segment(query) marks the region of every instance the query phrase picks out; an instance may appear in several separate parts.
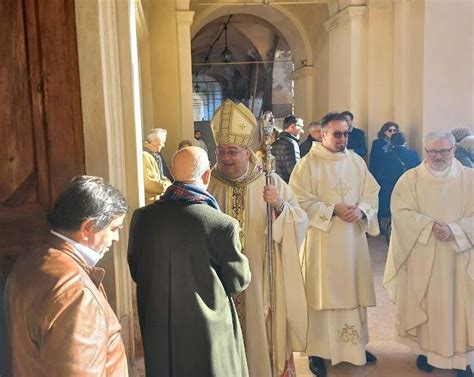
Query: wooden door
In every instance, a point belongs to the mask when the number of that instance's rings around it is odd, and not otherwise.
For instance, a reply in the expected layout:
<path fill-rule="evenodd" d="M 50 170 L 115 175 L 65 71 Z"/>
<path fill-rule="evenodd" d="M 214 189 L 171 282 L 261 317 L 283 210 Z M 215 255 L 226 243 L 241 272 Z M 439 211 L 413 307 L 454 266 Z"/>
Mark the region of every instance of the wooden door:
<path fill-rule="evenodd" d="M 2 143 L 0 150 L 0 258 L 0 265 L 5 269 L 7 259 L 20 253 L 39 243 L 48 233 L 46 217 L 52 203 L 64 186 L 73 176 L 84 173 L 84 151 L 81 116 L 79 76 L 73 0 L 0 0 L 0 139 Z"/>

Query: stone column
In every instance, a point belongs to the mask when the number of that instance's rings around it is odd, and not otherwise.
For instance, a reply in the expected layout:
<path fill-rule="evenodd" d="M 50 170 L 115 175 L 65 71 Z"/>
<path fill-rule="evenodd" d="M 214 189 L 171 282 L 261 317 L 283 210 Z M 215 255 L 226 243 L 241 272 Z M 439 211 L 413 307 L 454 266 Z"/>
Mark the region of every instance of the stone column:
<path fill-rule="evenodd" d="M 103 177 L 119 189 L 128 199 L 133 209 L 138 203 L 137 172 L 137 152 L 141 142 L 134 137 L 134 115 L 130 47 L 129 2 L 125 0 L 102 1 L 76 0 L 75 5 L 81 92 L 81 99 L 86 158 L 86 173 Z M 127 254 L 128 223 L 130 216 L 120 233 L 120 241 L 102 259 L 98 264 L 106 270 L 104 282 L 109 301 L 122 326 L 122 335 L 129 360 L 133 360 L 134 352 L 132 312 L 131 279 L 128 271 Z"/>
<path fill-rule="evenodd" d="M 293 71 L 291 75 L 291 79 L 294 80 L 295 108 L 294 113 L 298 116 L 302 117 L 306 125 L 313 121 L 314 113 L 314 98 L 313 94 L 314 90 L 314 67 L 310 66 L 306 66 Z"/>
<path fill-rule="evenodd" d="M 367 69 L 368 62 L 367 55 L 367 27 L 366 6 L 349 6 L 330 18 L 324 25 L 329 34 L 329 111 L 336 111 L 350 110 L 354 113 L 357 126 L 363 129 L 367 127 Z"/>
<path fill-rule="evenodd" d="M 190 30 L 194 15 L 194 11 L 185 11 L 184 10 L 176 12 L 178 42 L 178 55 L 179 67 L 181 114 L 181 138 L 186 139 L 193 140 L 194 136 L 193 102 L 192 75 L 192 71 L 191 67 L 192 63 L 191 48 L 191 32 Z"/>

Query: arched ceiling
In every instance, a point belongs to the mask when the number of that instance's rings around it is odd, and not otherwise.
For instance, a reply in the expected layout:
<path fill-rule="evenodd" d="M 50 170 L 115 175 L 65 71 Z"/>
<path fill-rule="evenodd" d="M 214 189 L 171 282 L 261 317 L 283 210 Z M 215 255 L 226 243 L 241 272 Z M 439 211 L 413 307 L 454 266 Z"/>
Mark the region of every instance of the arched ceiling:
<path fill-rule="evenodd" d="M 264 19 L 250 15 L 234 14 L 230 19 L 227 32 L 228 46 L 232 53 L 233 57 L 232 61 L 268 60 L 272 60 L 274 56 L 269 56 L 269 52 L 273 49 L 275 38 L 285 41 L 280 32 Z M 222 16 L 205 25 L 196 35 L 192 41 L 192 53 L 193 63 L 203 63 L 209 54 L 209 62 L 222 62 L 221 53 L 224 49 L 225 45 L 223 28 L 230 16 Z M 209 50 L 210 46 L 215 42 L 220 33 L 221 35 L 210 51 Z"/>
<path fill-rule="evenodd" d="M 246 14 L 234 14 L 219 17 L 205 25 L 194 37 L 191 44 L 194 82 L 202 82 L 203 75 L 213 78 L 221 83 L 222 87 L 235 91 L 231 95 L 235 95 L 241 98 L 244 94 L 247 98 L 253 89 L 252 81 L 272 69 L 271 64 L 261 64 L 257 69 L 255 64 L 237 64 L 239 63 L 257 61 L 273 61 L 277 47 L 291 57 L 291 51 L 285 39 L 275 27 L 263 19 L 258 17 Z M 225 47 L 225 34 L 222 29 L 227 22 L 227 45 L 232 53 L 231 63 L 223 65 L 222 54 Z"/>

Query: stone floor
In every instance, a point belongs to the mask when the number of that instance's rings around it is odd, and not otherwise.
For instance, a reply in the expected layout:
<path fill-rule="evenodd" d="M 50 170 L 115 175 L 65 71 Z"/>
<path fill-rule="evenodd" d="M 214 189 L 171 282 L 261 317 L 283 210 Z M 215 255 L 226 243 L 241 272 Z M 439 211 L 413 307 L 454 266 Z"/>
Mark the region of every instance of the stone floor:
<path fill-rule="evenodd" d="M 416 355 L 410 353 L 408 348 L 397 343 L 392 340 L 393 322 L 393 314 L 394 308 L 382 286 L 383 273 L 387 252 L 387 248 L 384 237 L 376 237 L 369 239 L 376 289 L 377 307 L 368 309 L 370 340 L 368 349 L 378 357 L 378 363 L 375 365 L 359 367 L 344 363 L 332 367 L 328 365 L 328 377 L 420 377 L 425 376 L 440 377 L 455 376 L 454 371 L 436 370 L 430 374 L 423 373 L 417 369 L 415 365 Z M 294 353 L 295 361 L 298 377 L 313 377 L 312 373 L 308 370 L 307 356 L 301 353 Z M 138 357 L 134 365 L 135 376 L 140 377 L 144 376 L 142 351 L 137 352 Z"/>

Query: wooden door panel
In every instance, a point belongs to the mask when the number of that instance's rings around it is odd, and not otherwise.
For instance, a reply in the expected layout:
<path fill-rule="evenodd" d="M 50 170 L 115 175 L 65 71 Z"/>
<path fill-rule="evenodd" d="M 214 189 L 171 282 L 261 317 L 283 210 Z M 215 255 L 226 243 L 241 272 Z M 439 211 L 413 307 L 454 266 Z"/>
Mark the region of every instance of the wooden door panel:
<path fill-rule="evenodd" d="M 73 176 L 85 173 L 79 78 L 75 25 L 74 0 L 20 0 L 16 1 L 0 0 L 0 140 L 6 140 L 4 148 L 0 150 L 0 234 L 0 255 L 16 255 L 39 243 L 48 233 L 46 217 L 52 203 L 64 186 Z"/>
<path fill-rule="evenodd" d="M 33 134 L 30 103 L 29 77 L 24 29 L 23 6 L 22 1 L 1 1 L 0 6 L 0 36 L 0 102 L 1 106 L 0 117 L 0 140 L 7 141 L 0 150 L 0 177 L 5 178 L 0 180 L 0 203 L 4 203 L 34 170 L 34 151 L 31 147 L 33 143 Z M 17 36 L 13 39 L 11 35 Z"/>

